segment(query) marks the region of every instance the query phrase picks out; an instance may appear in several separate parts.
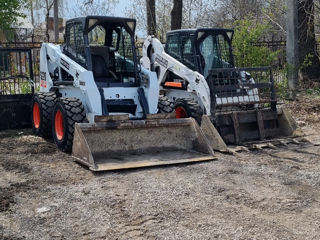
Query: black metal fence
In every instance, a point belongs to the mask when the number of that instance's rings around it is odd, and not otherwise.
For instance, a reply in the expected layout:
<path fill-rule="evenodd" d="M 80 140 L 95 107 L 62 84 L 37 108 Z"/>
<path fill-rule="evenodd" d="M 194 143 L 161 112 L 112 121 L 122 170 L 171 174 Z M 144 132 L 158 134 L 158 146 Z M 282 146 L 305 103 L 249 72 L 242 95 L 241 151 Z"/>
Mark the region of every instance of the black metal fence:
<path fill-rule="evenodd" d="M 0 48 L 0 94 L 3 95 L 28 94 L 33 93 L 34 90 L 33 85 L 33 66 L 32 62 L 31 49 L 27 48 Z"/>
<path fill-rule="evenodd" d="M 30 119 L 31 113 L 31 102 L 34 91 L 34 64 L 32 61 L 33 57 L 31 48 L 23 47 L 5 47 L 1 46 L 0 51 L 0 129 L 19 128 L 29 127 L 31 123 Z"/>
<path fill-rule="evenodd" d="M 38 91 L 40 87 L 40 52 L 41 44 L 43 43 L 37 42 L 0 42 L 0 49 L 3 49 L 3 51 L 12 49 L 26 49 L 31 51 L 31 61 L 33 72 L 33 76 L 32 81 L 33 79 L 34 87 L 35 91 Z M 20 60 L 18 56 L 17 58 L 12 58 L 11 60 L 11 64 L 16 66 L 20 66 L 19 65 Z"/>
<path fill-rule="evenodd" d="M 279 38 L 273 38 L 269 40 L 264 39 L 260 41 L 252 43 L 252 46 L 264 47 L 269 49 L 273 52 L 278 52 L 277 56 L 275 58 L 272 63 L 271 63 L 274 82 L 277 85 L 286 85 L 287 83 L 286 54 L 286 39 L 285 39 L 281 37 Z"/>
<path fill-rule="evenodd" d="M 273 72 L 273 79 L 276 84 L 286 84 L 287 80 L 286 71 L 286 43 L 285 39 L 273 39 L 269 41 L 265 40 L 254 43 L 251 43 L 255 46 L 259 46 L 266 47 L 274 51 L 279 51 L 279 53 L 272 65 L 273 69 L 272 74 Z M 0 49 L 9 48 L 26 48 L 31 50 L 33 74 L 34 87 L 36 91 L 39 89 L 39 83 L 40 79 L 39 75 L 40 61 L 40 52 L 41 42 L 0 42 Z M 10 60 L 13 65 L 19 66 L 21 65 L 19 62 L 20 59 L 15 57 Z M 0 63 L 8 61 L 7 57 L 2 54 L 0 57 Z M 143 44 L 141 43 L 136 46 L 142 49 Z M 6 63 L 2 63 L 2 68 L 7 67 Z M 24 92 L 25 88 L 17 90 Z M 13 62 L 16 61 L 16 63 Z"/>
<path fill-rule="evenodd" d="M 282 85 L 283 88 L 286 88 L 287 82 L 287 70 L 286 49 L 286 39 L 282 37 L 278 39 L 264 40 L 257 42 L 251 44 L 254 46 L 265 47 L 273 51 L 277 51 L 279 52 L 276 58 L 273 62 L 272 64 L 273 70 L 273 75 L 274 81 L 276 85 Z M 318 54 L 320 57 L 320 42 L 317 42 L 317 48 Z"/>
<path fill-rule="evenodd" d="M 285 65 L 286 63 L 286 40 L 285 36 L 280 35 L 276 34 L 277 35 L 272 34 L 271 37 L 267 38 L 266 37 L 256 42 L 252 43 L 253 46 L 264 47 L 268 48 L 269 49 L 274 52 L 277 51 L 281 52 L 280 53 L 275 60 L 273 64 L 280 67 Z"/>
<path fill-rule="evenodd" d="M 273 63 L 272 70 L 268 67 L 260 68 L 242 68 L 225 70 L 221 69 L 215 69 L 211 74 L 213 81 L 210 87 L 217 97 L 213 99 L 214 103 L 214 111 L 220 112 L 227 110 L 231 111 L 241 108 L 256 108 L 261 109 L 266 107 L 275 108 L 276 99 L 275 92 L 276 85 L 286 85 L 287 80 L 286 71 L 286 42 L 282 39 L 278 40 L 256 42 L 252 45 L 266 47 L 274 51 L 279 51 L 279 54 Z M 23 127 L 30 126 L 31 106 L 32 93 L 39 90 L 40 86 L 40 52 L 41 42 L 0 42 L 0 129 Z M 142 43 L 138 47 L 142 48 Z M 30 84 L 32 79 L 33 85 Z"/>

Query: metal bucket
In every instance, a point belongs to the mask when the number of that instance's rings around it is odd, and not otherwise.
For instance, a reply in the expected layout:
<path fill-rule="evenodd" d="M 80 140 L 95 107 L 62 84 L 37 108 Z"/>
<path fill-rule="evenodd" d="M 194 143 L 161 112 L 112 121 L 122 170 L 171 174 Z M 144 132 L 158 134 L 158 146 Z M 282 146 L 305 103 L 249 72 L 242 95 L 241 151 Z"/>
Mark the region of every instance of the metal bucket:
<path fill-rule="evenodd" d="M 72 154 L 75 160 L 87 166 L 93 171 L 101 171 L 136 168 L 183 163 L 207 161 L 215 159 L 213 151 L 197 123 L 192 119 L 169 119 L 157 114 L 149 116 L 146 120 L 131 120 L 127 119 L 117 120 L 116 118 L 108 117 L 101 122 L 97 122 L 93 124 L 85 123 L 76 124 L 75 128 Z"/>
<path fill-rule="evenodd" d="M 290 113 L 283 107 L 278 107 L 276 112 L 267 109 L 265 110 L 260 110 L 236 112 L 227 113 L 216 115 L 216 126 L 210 121 L 210 116 L 203 115 L 201 124 L 201 128 L 212 148 L 217 151 L 224 152 L 230 152 L 228 145 L 239 145 L 246 146 L 250 148 L 256 148 L 253 146 L 269 146 L 281 144 L 285 138 L 287 143 L 296 142 L 295 138 L 304 136 L 303 132 L 297 125 Z M 220 133 L 216 128 L 217 126 L 220 131 Z M 268 143 L 266 145 L 262 143 Z"/>

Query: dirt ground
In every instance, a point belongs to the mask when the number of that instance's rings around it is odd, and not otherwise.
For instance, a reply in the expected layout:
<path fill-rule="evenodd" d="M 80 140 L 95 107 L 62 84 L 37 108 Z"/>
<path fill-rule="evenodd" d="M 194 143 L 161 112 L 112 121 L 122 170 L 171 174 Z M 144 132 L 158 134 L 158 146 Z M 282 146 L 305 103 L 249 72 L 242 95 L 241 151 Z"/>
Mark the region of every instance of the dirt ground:
<path fill-rule="evenodd" d="M 219 160 L 196 164 L 102 173 L 93 173 L 73 161 L 69 155 L 57 151 L 53 144 L 32 135 L 30 130 L 0 132 L 0 239 L 164 239 L 320 239 L 320 147 L 310 144 L 281 146 L 277 149 L 267 149 L 262 151 L 242 152 L 235 156 L 216 153 Z M 288 106 L 310 139 L 320 144 L 319 120 L 320 100 L 305 98 L 299 102 L 291 102 Z"/>

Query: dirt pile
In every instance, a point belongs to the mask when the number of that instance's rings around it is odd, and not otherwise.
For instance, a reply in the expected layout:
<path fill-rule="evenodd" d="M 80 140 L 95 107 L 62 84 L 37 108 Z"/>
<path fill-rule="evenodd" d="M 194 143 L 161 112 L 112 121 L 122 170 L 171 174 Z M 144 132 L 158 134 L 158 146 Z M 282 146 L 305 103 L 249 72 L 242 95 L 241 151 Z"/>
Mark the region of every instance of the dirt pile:
<path fill-rule="evenodd" d="M 299 94 L 296 100 L 295 101 L 287 102 L 286 105 L 289 110 L 298 122 L 304 122 L 307 124 L 315 123 L 319 123 L 320 121 L 320 96 L 315 96 L 303 94 Z"/>

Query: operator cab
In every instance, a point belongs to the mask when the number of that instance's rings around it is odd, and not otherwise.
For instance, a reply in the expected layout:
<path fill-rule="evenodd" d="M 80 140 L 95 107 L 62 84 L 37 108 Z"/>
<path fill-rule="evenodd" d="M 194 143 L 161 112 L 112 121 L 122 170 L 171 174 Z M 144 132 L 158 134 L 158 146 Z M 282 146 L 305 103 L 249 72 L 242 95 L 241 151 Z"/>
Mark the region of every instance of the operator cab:
<path fill-rule="evenodd" d="M 166 53 L 181 62 L 189 68 L 202 74 L 206 78 L 208 77 L 210 70 L 220 68 L 234 68 L 234 62 L 231 45 L 234 31 L 229 29 L 201 28 L 199 29 L 184 29 L 171 31 L 167 33 L 167 39 L 165 49 Z"/>
<path fill-rule="evenodd" d="M 134 38 L 135 27 L 136 23 L 135 19 L 113 17 L 97 16 L 88 16 L 86 17 L 78 18 L 67 21 L 66 26 L 66 35 L 64 48 L 64 53 L 79 64 L 88 70 L 93 72 L 95 81 L 98 86 L 103 88 L 108 87 L 131 87 L 138 85 L 136 57 Z"/>

